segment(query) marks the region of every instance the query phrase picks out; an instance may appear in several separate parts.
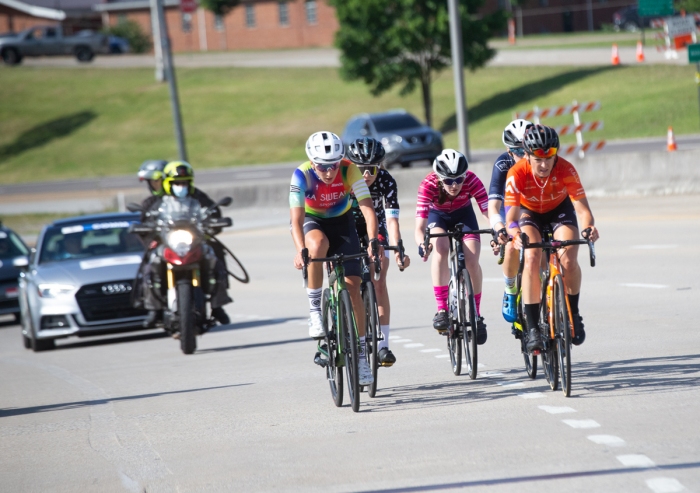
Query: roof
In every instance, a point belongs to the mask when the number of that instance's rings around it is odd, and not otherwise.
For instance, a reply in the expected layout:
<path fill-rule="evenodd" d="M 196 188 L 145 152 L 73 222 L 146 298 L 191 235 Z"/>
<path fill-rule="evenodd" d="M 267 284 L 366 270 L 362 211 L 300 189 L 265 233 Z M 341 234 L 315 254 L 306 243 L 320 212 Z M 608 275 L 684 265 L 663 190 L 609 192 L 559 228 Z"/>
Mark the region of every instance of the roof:
<path fill-rule="evenodd" d="M 82 224 L 112 221 L 140 221 L 140 213 L 103 213 L 101 214 L 97 214 L 73 217 L 54 221 L 50 226 L 64 226 L 78 224 Z"/>
<path fill-rule="evenodd" d="M 16 0 L 0 0 L 0 5 L 25 13 L 31 16 L 60 21 L 65 19 L 66 17 L 65 11 L 38 5 L 34 5 Z"/>
<path fill-rule="evenodd" d="M 128 0 L 124 1 L 118 0 L 117 1 L 105 3 L 100 3 L 93 5 L 92 9 L 99 12 L 120 11 L 127 10 L 150 9 L 150 0 Z M 163 3 L 165 7 L 179 7 L 180 3 L 180 0 L 164 0 Z"/>

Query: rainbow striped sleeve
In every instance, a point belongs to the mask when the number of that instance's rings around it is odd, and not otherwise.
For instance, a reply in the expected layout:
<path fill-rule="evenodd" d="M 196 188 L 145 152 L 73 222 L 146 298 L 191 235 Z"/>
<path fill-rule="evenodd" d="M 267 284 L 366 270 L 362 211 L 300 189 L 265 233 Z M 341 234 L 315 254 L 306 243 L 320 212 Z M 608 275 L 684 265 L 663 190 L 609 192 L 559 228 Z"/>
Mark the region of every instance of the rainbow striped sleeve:
<path fill-rule="evenodd" d="M 290 185 L 289 202 L 290 208 L 305 207 L 305 193 L 307 189 L 307 181 L 305 173 L 302 169 L 303 165 L 294 170 Z"/>

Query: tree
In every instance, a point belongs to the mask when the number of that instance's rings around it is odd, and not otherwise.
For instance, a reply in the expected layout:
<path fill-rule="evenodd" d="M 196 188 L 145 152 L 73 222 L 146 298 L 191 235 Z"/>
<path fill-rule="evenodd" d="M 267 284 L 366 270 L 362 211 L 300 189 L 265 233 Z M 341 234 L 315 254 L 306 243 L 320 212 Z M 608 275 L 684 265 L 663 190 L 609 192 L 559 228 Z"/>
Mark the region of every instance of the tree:
<path fill-rule="evenodd" d="M 432 125 L 432 110 L 431 85 L 434 75 L 449 66 L 451 53 L 447 0 L 331 0 L 337 12 L 340 28 L 336 34 L 336 45 L 341 51 L 341 76 L 347 80 L 361 79 L 370 86 L 370 92 L 376 97 L 396 85 L 401 84 L 401 95 L 410 94 L 420 84 L 422 91 L 425 119 L 428 125 Z M 465 67 L 474 70 L 482 66 L 496 53 L 486 45 L 492 33 L 504 28 L 507 17 L 500 11 L 482 16 L 476 13 L 484 0 L 460 0 L 460 9 Z"/>
<path fill-rule="evenodd" d="M 233 9 L 240 4 L 240 0 L 199 0 L 199 4 L 204 8 L 212 12 L 216 16 L 222 19 L 222 25 L 226 26 L 223 22 L 223 18 Z M 225 50 L 226 46 L 225 32 L 222 32 L 220 38 L 221 44 L 222 44 L 221 48 Z"/>
<path fill-rule="evenodd" d="M 700 12 L 700 0 L 677 0 L 675 3 L 675 8 L 679 10 L 683 10 L 689 13 L 696 12 Z"/>

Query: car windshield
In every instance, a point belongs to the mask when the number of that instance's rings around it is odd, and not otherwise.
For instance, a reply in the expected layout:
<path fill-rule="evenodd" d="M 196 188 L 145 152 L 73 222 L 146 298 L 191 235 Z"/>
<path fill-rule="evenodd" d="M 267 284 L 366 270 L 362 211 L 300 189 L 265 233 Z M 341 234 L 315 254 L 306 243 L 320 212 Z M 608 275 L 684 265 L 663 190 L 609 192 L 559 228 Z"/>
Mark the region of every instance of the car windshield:
<path fill-rule="evenodd" d="M 406 129 L 421 127 L 422 125 L 416 118 L 408 114 L 396 114 L 392 115 L 375 116 L 371 118 L 377 132 L 380 133 L 391 132 Z"/>
<path fill-rule="evenodd" d="M 99 223 L 49 227 L 44 236 L 39 259 L 39 263 L 51 262 L 90 258 L 100 256 L 137 252 L 142 253 L 144 249 L 144 243 L 138 235 L 128 232 L 128 228 L 131 222 L 127 221 L 115 221 Z"/>
<path fill-rule="evenodd" d="M 0 260 L 12 259 L 21 256 L 25 256 L 29 253 L 27 248 L 15 233 L 8 231 L 0 231 Z"/>

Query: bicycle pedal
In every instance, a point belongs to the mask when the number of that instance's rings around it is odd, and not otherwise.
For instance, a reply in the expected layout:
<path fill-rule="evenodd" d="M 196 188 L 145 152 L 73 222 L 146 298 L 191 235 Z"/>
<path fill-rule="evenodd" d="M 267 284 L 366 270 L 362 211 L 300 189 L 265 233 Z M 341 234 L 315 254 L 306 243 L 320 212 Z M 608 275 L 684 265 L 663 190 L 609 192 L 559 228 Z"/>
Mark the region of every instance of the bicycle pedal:
<path fill-rule="evenodd" d="M 381 368 L 382 367 L 386 367 L 387 368 L 393 366 L 394 363 L 380 363 Z"/>
<path fill-rule="evenodd" d="M 314 359 L 315 364 L 324 368 L 328 365 L 328 360 L 322 357 L 322 355 L 320 352 L 316 352 Z"/>

